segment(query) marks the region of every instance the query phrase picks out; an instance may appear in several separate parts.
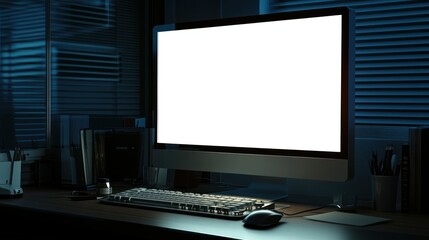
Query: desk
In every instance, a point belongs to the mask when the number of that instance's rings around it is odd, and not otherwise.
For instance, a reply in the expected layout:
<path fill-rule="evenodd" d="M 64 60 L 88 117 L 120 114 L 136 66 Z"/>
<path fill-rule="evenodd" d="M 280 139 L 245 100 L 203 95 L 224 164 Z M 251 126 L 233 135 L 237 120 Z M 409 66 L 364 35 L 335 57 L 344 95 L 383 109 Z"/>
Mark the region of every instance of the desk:
<path fill-rule="evenodd" d="M 284 217 L 280 224 L 271 229 L 263 230 L 248 229 L 243 226 L 241 221 L 236 221 L 149 210 L 99 204 L 96 200 L 74 201 L 70 200 L 70 190 L 35 187 L 26 187 L 22 198 L 14 199 L 0 199 L 0 215 L 2 219 L 1 236 L 28 236 L 58 237 L 54 232 L 58 232 L 68 237 L 81 237 L 90 233 L 96 236 L 105 237 L 129 237 L 165 239 L 175 238 L 184 239 L 314 239 L 322 240 L 351 239 L 391 239 L 429 239 L 429 215 L 412 215 L 396 213 L 381 213 L 369 211 L 366 213 L 393 219 L 392 222 L 364 227 L 357 227 L 313 221 L 306 219 L 301 216 Z"/>

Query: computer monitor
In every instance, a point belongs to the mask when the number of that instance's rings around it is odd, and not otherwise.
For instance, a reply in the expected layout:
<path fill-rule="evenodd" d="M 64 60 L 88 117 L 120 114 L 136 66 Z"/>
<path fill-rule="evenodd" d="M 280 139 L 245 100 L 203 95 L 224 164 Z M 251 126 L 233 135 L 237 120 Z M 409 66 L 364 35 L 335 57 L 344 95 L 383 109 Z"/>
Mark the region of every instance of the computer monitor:
<path fill-rule="evenodd" d="M 163 168 L 238 174 L 279 178 L 305 179 L 342 182 L 352 177 L 354 148 L 354 110 L 353 13 L 347 8 L 331 8 L 315 10 L 280 13 L 155 26 L 153 51 L 154 69 L 154 127 L 155 135 L 151 165 Z"/>

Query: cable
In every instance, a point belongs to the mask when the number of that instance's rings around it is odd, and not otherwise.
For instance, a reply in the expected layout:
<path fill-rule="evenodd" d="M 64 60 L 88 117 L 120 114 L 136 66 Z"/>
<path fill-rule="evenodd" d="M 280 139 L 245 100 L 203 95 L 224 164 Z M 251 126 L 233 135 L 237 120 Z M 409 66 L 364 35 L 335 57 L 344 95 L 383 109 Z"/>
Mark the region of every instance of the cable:
<path fill-rule="evenodd" d="M 341 212 L 343 208 L 344 207 L 338 204 L 326 204 L 326 205 L 313 208 L 308 209 L 301 211 L 293 213 L 287 213 L 281 210 L 284 209 L 289 208 L 289 206 L 278 209 L 277 210 L 282 212 L 284 215 L 288 216 L 292 216 L 308 212 L 319 210 L 324 208 L 328 208 L 333 207 L 339 209 Z"/>

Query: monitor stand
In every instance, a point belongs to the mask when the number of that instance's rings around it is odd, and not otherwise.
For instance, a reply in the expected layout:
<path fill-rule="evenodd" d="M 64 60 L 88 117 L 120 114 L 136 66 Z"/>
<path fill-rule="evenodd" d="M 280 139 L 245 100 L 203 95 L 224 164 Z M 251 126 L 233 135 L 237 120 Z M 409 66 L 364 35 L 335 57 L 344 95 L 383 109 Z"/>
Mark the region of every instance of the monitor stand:
<path fill-rule="evenodd" d="M 253 177 L 250 183 L 247 187 L 237 188 L 232 190 L 222 191 L 217 194 L 229 195 L 262 199 L 270 201 L 275 201 L 287 198 L 288 196 L 287 187 L 287 183 L 286 179 L 275 178 L 263 177 Z"/>

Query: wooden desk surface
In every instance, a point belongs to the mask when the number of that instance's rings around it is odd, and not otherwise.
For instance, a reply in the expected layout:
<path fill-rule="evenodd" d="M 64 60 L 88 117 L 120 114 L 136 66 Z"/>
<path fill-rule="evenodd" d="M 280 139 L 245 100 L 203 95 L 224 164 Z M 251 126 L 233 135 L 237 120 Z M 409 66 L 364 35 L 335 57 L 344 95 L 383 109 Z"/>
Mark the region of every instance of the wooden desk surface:
<path fill-rule="evenodd" d="M 36 188 L 24 188 L 24 197 L 17 199 L 0 199 L 0 214 L 7 226 L 3 225 L 2 229 L 6 229 L 13 237 L 17 231 L 29 236 L 37 236 L 41 235 L 54 236 L 53 230 L 62 231 L 70 236 L 82 234 L 89 231 L 104 236 L 129 236 L 145 238 L 157 236 L 164 237 L 182 237 L 188 239 L 263 239 L 317 239 L 321 240 L 352 239 L 402 239 L 429 239 L 429 215 L 421 215 L 394 213 L 383 213 L 363 210 L 357 213 L 390 218 L 391 222 L 362 227 L 351 226 L 313 221 L 304 218 L 300 215 L 283 217 L 280 224 L 270 229 L 258 230 L 245 228 L 241 221 L 218 219 L 166 212 L 107 205 L 99 203 L 95 200 L 74 201 L 70 199 L 70 190 Z M 294 211 L 303 206 L 292 205 L 288 211 Z M 45 226 L 42 231 L 34 228 L 41 225 Z M 32 226 L 32 232 L 25 231 Z M 320 213 L 315 211 L 307 214 Z M 280 202 L 277 206 L 281 206 Z"/>

